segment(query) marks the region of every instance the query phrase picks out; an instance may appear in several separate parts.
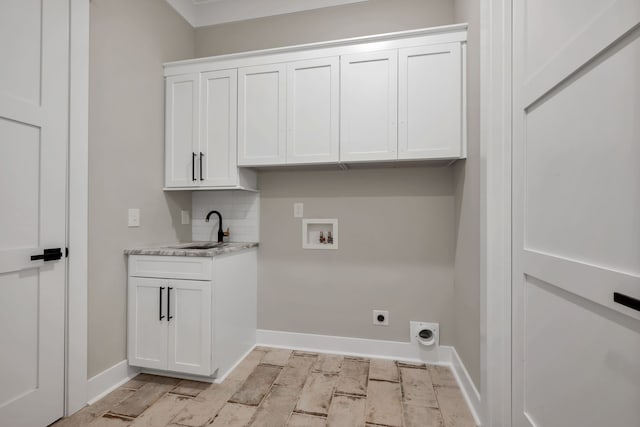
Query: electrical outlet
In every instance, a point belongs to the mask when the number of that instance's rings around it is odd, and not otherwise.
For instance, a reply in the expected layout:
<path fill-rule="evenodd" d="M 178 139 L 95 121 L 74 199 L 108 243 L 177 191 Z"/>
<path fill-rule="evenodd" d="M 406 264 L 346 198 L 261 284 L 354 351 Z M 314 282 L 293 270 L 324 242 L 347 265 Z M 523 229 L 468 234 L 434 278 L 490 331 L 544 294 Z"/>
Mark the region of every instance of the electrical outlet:
<path fill-rule="evenodd" d="M 303 216 L 303 203 L 297 202 L 298 203 L 294 203 L 294 218 L 302 218 Z"/>
<path fill-rule="evenodd" d="M 186 210 L 181 210 L 181 223 L 184 225 L 186 225 L 190 223 L 190 212 Z"/>
<path fill-rule="evenodd" d="M 373 324 L 377 326 L 388 326 L 389 324 L 389 312 L 386 310 L 373 310 Z"/>
<path fill-rule="evenodd" d="M 129 209 L 128 210 L 128 227 L 139 227 L 140 225 L 140 210 L 137 208 L 131 208 Z"/>

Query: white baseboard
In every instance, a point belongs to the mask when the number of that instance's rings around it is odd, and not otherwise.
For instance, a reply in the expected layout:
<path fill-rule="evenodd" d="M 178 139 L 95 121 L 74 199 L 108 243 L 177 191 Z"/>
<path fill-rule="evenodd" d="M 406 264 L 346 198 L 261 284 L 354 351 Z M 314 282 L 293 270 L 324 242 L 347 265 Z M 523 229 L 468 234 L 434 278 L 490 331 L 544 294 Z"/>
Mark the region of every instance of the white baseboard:
<path fill-rule="evenodd" d="M 477 426 L 481 426 L 482 424 L 480 416 L 481 410 L 481 397 L 462 361 L 454 347 L 451 347 L 451 367 L 454 374 L 467 403 L 471 411 Z"/>
<path fill-rule="evenodd" d="M 127 360 L 124 360 L 96 375 L 88 380 L 88 404 L 91 405 L 109 393 L 125 383 L 137 375 L 139 370 L 128 365 Z"/>
<path fill-rule="evenodd" d="M 449 366 L 452 370 L 474 418 L 477 425 L 481 427 L 480 412 L 480 396 L 454 347 L 448 346 L 439 346 L 436 352 L 431 354 L 429 361 L 421 357 L 423 353 L 418 345 L 408 342 L 402 342 L 322 335 L 266 330 L 259 330 L 257 332 L 257 345 L 261 346 L 285 348 L 304 351 L 340 354 L 368 358 L 379 358 L 413 362 L 423 362 Z"/>

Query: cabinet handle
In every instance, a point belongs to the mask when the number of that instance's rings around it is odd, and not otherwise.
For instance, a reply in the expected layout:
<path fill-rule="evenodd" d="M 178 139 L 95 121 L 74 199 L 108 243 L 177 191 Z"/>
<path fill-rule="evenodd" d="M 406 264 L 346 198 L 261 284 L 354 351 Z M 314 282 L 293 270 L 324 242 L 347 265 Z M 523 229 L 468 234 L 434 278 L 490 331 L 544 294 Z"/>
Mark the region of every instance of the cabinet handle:
<path fill-rule="evenodd" d="M 200 171 L 200 180 L 203 181 L 203 157 L 204 155 L 201 151 L 200 153 L 199 161 Z"/>
<path fill-rule="evenodd" d="M 194 152 L 192 152 L 192 181 L 196 181 L 195 172 L 195 163 L 196 153 Z"/>
<path fill-rule="evenodd" d="M 166 288 L 162 287 L 159 287 L 159 319 L 160 321 L 164 319 L 164 318 L 166 316 L 162 315 L 162 298 L 163 290 Z"/>
<path fill-rule="evenodd" d="M 172 287 L 168 287 L 167 302 L 167 317 L 168 323 L 173 317 L 170 313 L 170 299 Z"/>

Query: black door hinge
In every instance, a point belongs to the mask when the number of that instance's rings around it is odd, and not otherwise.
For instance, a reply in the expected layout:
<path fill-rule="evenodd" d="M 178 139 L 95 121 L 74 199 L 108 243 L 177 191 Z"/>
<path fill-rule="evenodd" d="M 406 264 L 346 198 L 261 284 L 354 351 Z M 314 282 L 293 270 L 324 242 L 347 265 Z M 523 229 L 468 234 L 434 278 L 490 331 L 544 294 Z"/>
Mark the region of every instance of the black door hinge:
<path fill-rule="evenodd" d="M 65 257 L 68 258 L 69 256 L 69 249 L 67 246 L 65 249 Z"/>

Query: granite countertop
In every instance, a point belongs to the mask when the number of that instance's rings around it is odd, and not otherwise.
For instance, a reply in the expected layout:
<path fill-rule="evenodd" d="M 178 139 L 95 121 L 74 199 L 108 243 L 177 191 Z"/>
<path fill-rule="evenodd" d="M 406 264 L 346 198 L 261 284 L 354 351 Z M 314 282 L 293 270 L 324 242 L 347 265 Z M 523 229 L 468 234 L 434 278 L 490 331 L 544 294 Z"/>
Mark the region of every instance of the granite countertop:
<path fill-rule="evenodd" d="M 145 248 L 135 248 L 125 249 L 124 252 L 127 255 L 144 255 L 167 256 L 205 257 L 214 257 L 219 255 L 237 252 L 259 246 L 257 242 L 226 242 L 219 246 L 207 249 L 190 249 L 185 247 L 195 244 L 204 244 L 213 242 L 193 242 L 182 244 L 177 243 Z"/>

